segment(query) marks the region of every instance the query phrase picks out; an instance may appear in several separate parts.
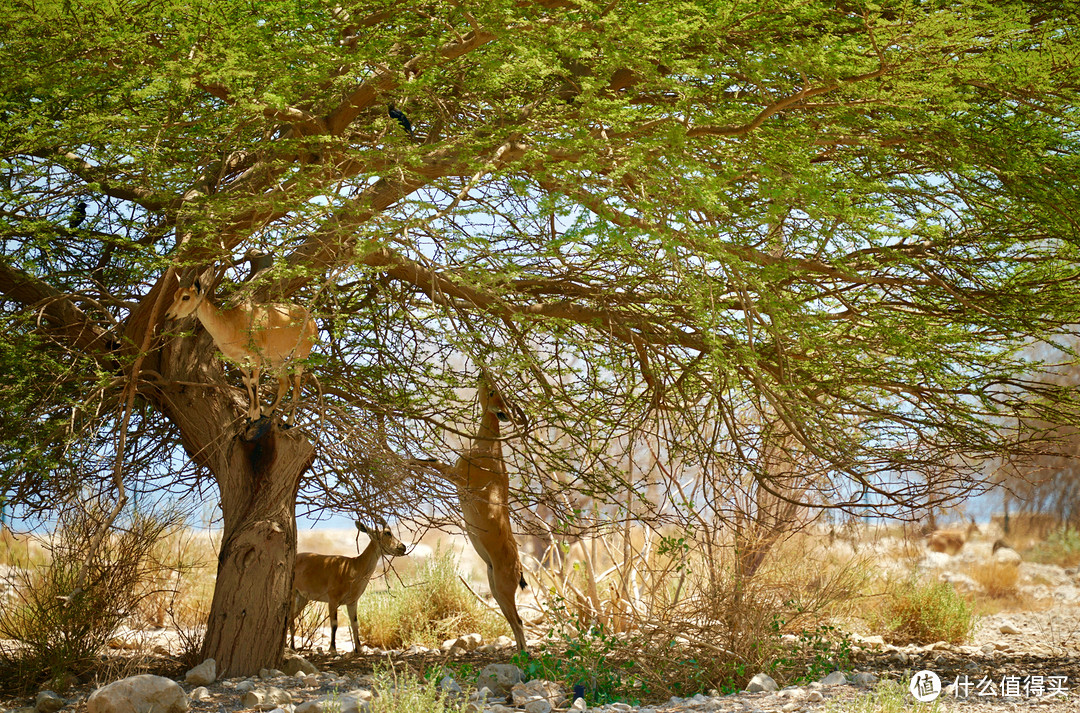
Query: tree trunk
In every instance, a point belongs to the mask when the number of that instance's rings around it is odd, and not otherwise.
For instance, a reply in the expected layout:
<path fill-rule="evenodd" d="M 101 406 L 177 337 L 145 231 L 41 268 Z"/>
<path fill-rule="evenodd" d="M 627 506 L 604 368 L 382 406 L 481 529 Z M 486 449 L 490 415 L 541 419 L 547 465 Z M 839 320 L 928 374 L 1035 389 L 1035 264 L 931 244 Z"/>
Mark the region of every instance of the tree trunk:
<path fill-rule="evenodd" d="M 223 529 L 216 584 L 201 655 L 215 658 L 220 676 L 243 676 L 255 674 L 262 668 L 280 667 L 287 628 L 296 545 L 295 503 L 301 475 L 313 461 L 314 448 L 299 428 L 280 431 L 277 413 L 250 426 L 246 423 L 247 394 L 226 377 L 216 347 L 204 330 L 196 330 L 196 335 L 169 340 L 160 353 L 159 372 L 162 379 L 143 391 L 179 429 L 184 448 L 195 462 L 207 468 L 217 480 L 223 516 Z"/>

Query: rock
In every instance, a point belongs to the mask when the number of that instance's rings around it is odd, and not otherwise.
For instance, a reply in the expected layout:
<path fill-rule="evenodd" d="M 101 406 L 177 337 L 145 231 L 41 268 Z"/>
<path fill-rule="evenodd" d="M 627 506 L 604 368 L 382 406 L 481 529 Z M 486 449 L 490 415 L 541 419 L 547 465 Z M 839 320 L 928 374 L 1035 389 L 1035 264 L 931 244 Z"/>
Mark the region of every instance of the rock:
<path fill-rule="evenodd" d="M 841 671 L 834 671 L 822 679 L 821 683 L 826 686 L 843 685 L 847 685 L 847 678 Z"/>
<path fill-rule="evenodd" d="M 782 706 L 781 709 L 784 713 L 795 713 L 793 712 L 802 709 L 802 704 L 798 702 L 792 701 Z"/>
<path fill-rule="evenodd" d="M 513 664 L 491 664 L 483 668 L 477 678 L 476 686 L 478 690 L 484 687 L 489 688 L 494 695 L 507 696 L 514 685 L 522 682 L 524 676 L 522 670 Z"/>
<path fill-rule="evenodd" d="M 302 672 L 306 674 L 315 674 L 319 673 L 317 667 L 301 656 L 293 654 L 286 654 L 283 665 L 285 674 L 294 676 L 298 673 Z"/>
<path fill-rule="evenodd" d="M 282 671 L 273 668 L 269 669 L 264 668 L 260 669 L 259 676 L 260 679 L 267 680 L 285 675 Z"/>
<path fill-rule="evenodd" d="M 256 684 L 251 680 L 245 680 L 235 684 L 235 689 L 240 692 L 245 692 L 254 690 L 256 688 Z"/>
<path fill-rule="evenodd" d="M 495 704 L 489 709 L 489 713 L 516 713 L 515 709 L 499 704 Z"/>
<path fill-rule="evenodd" d="M 562 707 L 567 700 L 567 694 L 561 685 L 555 682 L 539 679 L 535 679 L 524 683 L 520 683 L 513 686 L 511 690 L 511 702 L 516 706 L 521 707 L 531 701 L 542 699 L 549 703 L 551 707 Z M 529 713 L 549 713 L 546 711 L 533 711 Z"/>
<path fill-rule="evenodd" d="M 268 711 L 281 705 L 292 703 L 292 696 L 286 691 L 277 687 L 271 686 L 270 687 L 257 689 L 246 692 L 241 700 L 244 708 L 253 708 L 264 711 Z"/>
<path fill-rule="evenodd" d="M 1017 567 L 1021 564 L 1022 559 L 1019 553 L 1008 547 L 1003 547 L 996 550 L 992 556 L 994 561 L 1003 564 L 1010 565 Z"/>
<path fill-rule="evenodd" d="M 999 632 L 1003 634 L 1016 635 L 1023 632 L 1011 623 L 1012 622 L 1007 621 L 1000 625 Z"/>
<path fill-rule="evenodd" d="M 212 684 L 216 679 L 216 661 L 212 658 L 208 658 L 185 673 L 185 682 L 191 685 L 198 686 L 204 686 Z"/>
<path fill-rule="evenodd" d="M 878 677 L 874 674 L 867 672 L 858 672 L 860 673 L 855 673 L 851 679 L 851 683 L 856 686 L 869 687 L 873 686 L 878 682 Z"/>
<path fill-rule="evenodd" d="M 97 689 L 86 700 L 87 713 L 182 713 L 189 708 L 188 698 L 179 684 L 167 678 L 149 674 L 142 674 L 117 681 Z"/>
<path fill-rule="evenodd" d="M 54 713 L 66 705 L 67 701 L 51 690 L 43 690 L 38 693 L 35 704 L 34 709 L 37 713 Z"/>
<path fill-rule="evenodd" d="M 570 711 L 578 711 L 582 712 L 586 711 L 587 706 L 583 698 L 576 698 L 570 707 Z"/>
<path fill-rule="evenodd" d="M 189 694 L 189 699 L 200 702 L 204 702 L 210 699 L 211 696 L 208 689 L 202 685 L 192 690 Z"/>
<path fill-rule="evenodd" d="M 767 674 L 763 673 L 759 673 L 752 678 L 744 690 L 751 693 L 758 692 L 776 692 L 779 688 L 775 681 Z"/>
<path fill-rule="evenodd" d="M 441 689 L 449 694 L 456 695 L 461 694 L 462 690 L 459 684 L 450 676 L 444 676 L 439 683 L 440 690 Z"/>
<path fill-rule="evenodd" d="M 312 700 L 300 704 L 295 707 L 294 713 L 323 713 L 323 705 L 321 700 Z"/>
<path fill-rule="evenodd" d="M 824 699 L 824 695 L 820 691 L 814 690 L 808 693 L 806 697 L 806 701 L 812 703 L 822 702 Z"/>
<path fill-rule="evenodd" d="M 552 709 L 552 704 L 545 699 L 541 698 L 527 702 L 523 707 L 525 713 L 551 713 Z"/>

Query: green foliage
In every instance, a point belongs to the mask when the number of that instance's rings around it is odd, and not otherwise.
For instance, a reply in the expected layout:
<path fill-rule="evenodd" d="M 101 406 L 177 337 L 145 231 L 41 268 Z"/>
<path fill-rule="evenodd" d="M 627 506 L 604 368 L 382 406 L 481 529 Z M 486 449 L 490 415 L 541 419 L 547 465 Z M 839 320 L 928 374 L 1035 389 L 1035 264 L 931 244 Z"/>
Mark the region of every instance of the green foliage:
<path fill-rule="evenodd" d="M 1039 542 L 1024 552 L 1024 556 L 1028 561 L 1071 567 L 1080 563 L 1080 529 L 1066 525 L 1050 533 L 1043 542 Z"/>
<path fill-rule="evenodd" d="M 602 705 L 617 701 L 626 701 L 636 704 L 650 693 L 647 682 L 637 675 L 633 662 L 626 658 L 624 650 L 628 642 L 607 632 L 603 624 L 588 626 L 572 618 L 573 627 L 558 634 L 549 630 L 546 640 L 533 652 L 517 652 L 510 660 L 524 671 L 526 681 L 537 678 L 562 682 L 569 688 L 579 685 L 584 686 L 586 702 L 590 705 Z M 552 607 L 557 610 L 560 605 L 556 601 Z"/>
<path fill-rule="evenodd" d="M 451 697 L 439 687 L 437 679 L 419 677 L 409 671 L 400 672 L 394 668 L 374 672 L 374 684 L 377 694 L 370 702 L 369 713 L 464 713 L 467 708 L 467 700 L 463 698 L 457 699 Z"/>
<path fill-rule="evenodd" d="M 837 627 L 827 624 L 821 624 L 814 628 L 800 631 L 796 636 L 796 641 L 793 647 L 783 647 L 782 652 L 772 663 L 767 670 L 772 675 L 780 674 L 783 679 L 793 682 L 806 682 L 818 680 L 832 671 L 846 668 L 852 659 L 851 643 L 847 636 Z M 776 619 L 774 632 L 777 636 L 783 628 L 783 623 Z"/>
<path fill-rule="evenodd" d="M 824 710 L 828 713 L 936 713 L 941 710 L 941 697 L 930 703 L 915 702 L 903 682 L 882 678 L 871 692 L 852 699 L 839 700 L 835 699 L 830 700 Z"/>
<path fill-rule="evenodd" d="M 886 639 L 899 643 L 910 643 L 925 644 L 937 641 L 961 643 L 967 639 L 974 627 L 976 618 L 972 605 L 959 596 L 950 582 L 922 582 L 913 577 L 888 589 L 880 606 L 878 626 L 884 631 Z"/>

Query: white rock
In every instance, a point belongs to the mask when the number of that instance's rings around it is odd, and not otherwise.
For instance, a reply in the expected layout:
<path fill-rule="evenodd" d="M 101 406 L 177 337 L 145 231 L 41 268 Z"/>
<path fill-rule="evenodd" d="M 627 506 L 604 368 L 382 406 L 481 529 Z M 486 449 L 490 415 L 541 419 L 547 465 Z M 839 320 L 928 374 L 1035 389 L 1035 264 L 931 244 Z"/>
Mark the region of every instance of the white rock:
<path fill-rule="evenodd" d="M 323 700 L 312 700 L 300 704 L 295 707 L 294 713 L 323 713 Z"/>
<path fill-rule="evenodd" d="M 292 703 L 292 696 L 286 691 L 277 687 L 271 686 L 266 688 L 252 690 L 245 693 L 241 700 L 245 708 L 255 708 L 258 710 L 268 711 L 282 705 Z"/>
<path fill-rule="evenodd" d="M 317 674 L 319 669 L 302 656 L 296 655 L 286 655 L 283 665 L 284 673 L 288 675 L 294 675 L 299 672 L 307 674 Z"/>
<path fill-rule="evenodd" d="M 585 711 L 587 707 L 585 700 L 582 698 L 576 698 L 570 707 L 570 710 L 575 711 Z"/>
<path fill-rule="evenodd" d="M 210 693 L 205 686 L 199 686 L 192 690 L 189 695 L 189 699 L 192 700 L 202 702 L 209 700 L 211 697 Z"/>
<path fill-rule="evenodd" d="M 181 713 L 189 708 L 188 698 L 179 684 L 170 679 L 149 674 L 142 674 L 117 681 L 102 687 L 93 692 L 86 701 L 87 713 Z"/>
<path fill-rule="evenodd" d="M 482 669 L 476 681 L 476 687 L 480 689 L 486 687 L 495 695 L 502 696 L 508 695 L 512 687 L 523 680 L 524 675 L 521 669 L 511 664 L 490 664 Z"/>
<path fill-rule="evenodd" d="M 869 687 L 876 684 L 878 680 L 877 676 L 868 672 L 860 672 L 854 674 L 851 680 L 851 684 L 858 686 Z"/>
<path fill-rule="evenodd" d="M 552 705 L 546 699 L 540 698 L 527 702 L 523 707 L 525 713 L 551 713 L 552 709 Z"/>
<path fill-rule="evenodd" d="M 834 671 L 825 677 L 821 682 L 824 686 L 843 685 L 847 684 L 847 678 L 841 671 Z"/>
<path fill-rule="evenodd" d="M 203 662 L 189 670 L 185 676 L 185 682 L 191 685 L 198 686 L 203 686 L 211 684 L 216 680 L 216 661 L 212 658 L 207 658 Z"/>
<path fill-rule="evenodd" d="M 1017 635 L 1023 632 L 1011 623 L 1012 622 L 1007 621 L 1000 625 L 999 629 L 1000 633 L 1004 634 Z"/>
<path fill-rule="evenodd" d="M 567 699 L 566 693 L 562 686 L 558 683 L 541 679 L 535 679 L 524 683 L 520 683 L 513 686 L 511 690 L 511 702 L 520 707 L 531 700 L 542 699 L 546 701 L 553 707 L 562 707 Z"/>
<path fill-rule="evenodd" d="M 824 696 L 821 692 L 817 690 L 813 690 L 808 693 L 806 697 L 806 701 L 813 703 L 820 702 L 824 700 Z"/>
<path fill-rule="evenodd" d="M 779 688 L 775 681 L 768 675 L 764 673 L 759 673 L 752 678 L 745 689 L 746 692 L 776 692 Z"/>

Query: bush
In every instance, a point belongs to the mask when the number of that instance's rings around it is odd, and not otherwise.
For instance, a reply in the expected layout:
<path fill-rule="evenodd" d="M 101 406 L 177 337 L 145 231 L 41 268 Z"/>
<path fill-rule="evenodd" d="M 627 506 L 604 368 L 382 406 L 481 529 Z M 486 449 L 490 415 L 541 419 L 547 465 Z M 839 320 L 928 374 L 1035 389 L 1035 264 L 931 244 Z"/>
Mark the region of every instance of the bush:
<path fill-rule="evenodd" d="M 1033 562 L 1058 565 L 1064 567 L 1072 567 L 1080 564 L 1080 530 L 1068 526 L 1064 526 L 1052 531 L 1045 540 L 1034 545 L 1024 552 L 1025 559 Z"/>
<path fill-rule="evenodd" d="M 940 641 L 959 644 L 968 638 L 974 626 L 975 618 L 973 607 L 957 593 L 951 583 L 944 582 L 922 583 L 913 577 L 887 591 L 879 613 L 881 619 L 878 623 L 885 631 L 884 637 L 894 643 L 909 643 L 924 644 Z"/>
<path fill-rule="evenodd" d="M 88 549 L 99 529 L 100 513 L 81 511 L 64 514 L 52 539 L 43 544 L 49 556 L 48 563 L 35 568 L 19 570 L 16 601 L 0 610 L 0 686 L 25 693 L 44 683 L 62 688 L 73 676 L 80 677 L 97 667 L 97 654 L 103 650 L 124 620 L 133 613 L 159 573 L 151 553 L 165 532 L 178 526 L 179 516 L 171 514 L 164 517 L 133 515 L 126 527 L 113 536 L 104 537 L 95 552 Z"/>
<path fill-rule="evenodd" d="M 447 693 L 439 687 L 437 680 L 426 680 L 416 676 L 410 672 L 399 673 L 394 668 L 384 671 L 375 671 L 374 678 L 375 697 L 369 702 L 368 712 L 373 713 L 465 713 L 467 702 L 464 698 L 456 700 L 449 698 Z"/>

